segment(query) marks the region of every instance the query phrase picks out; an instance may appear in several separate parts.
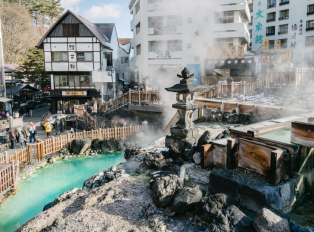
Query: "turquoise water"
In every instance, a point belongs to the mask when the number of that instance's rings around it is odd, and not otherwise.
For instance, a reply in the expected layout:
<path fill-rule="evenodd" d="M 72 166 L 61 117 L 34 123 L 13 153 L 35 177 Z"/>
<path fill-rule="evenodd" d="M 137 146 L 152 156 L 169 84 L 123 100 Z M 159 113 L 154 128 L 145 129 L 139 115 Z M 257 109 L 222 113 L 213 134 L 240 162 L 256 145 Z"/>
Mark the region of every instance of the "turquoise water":
<path fill-rule="evenodd" d="M 282 142 L 286 143 L 291 144 L 291 132 L 290 128 L 288 129 L 284 129 L 271 132 L 259 135 L 257 136 L 273 140 L 280 142 Z"/>
<path fill-rule="evenodd" d="M 123 153 L 115 153 L 109 154 L 75 158 L 70 158 L 67 160 L 58 161 L 53 164 L 48 164 L 44 167 L 35 171 L 32 175 L 18 182 L 17 188 L 19 189 L 16 195 L 8 199 L 0 208 L 0 231 L 10 232 L 15 230 L 28 221 L 40 213 L 41 213 L 45 205 L 53 200 L 64 192 L 73 188 L 73 187 L 82 188 L 84 181 L 93 175 L 114 165 L 125 162 L 124 155 Z"/>

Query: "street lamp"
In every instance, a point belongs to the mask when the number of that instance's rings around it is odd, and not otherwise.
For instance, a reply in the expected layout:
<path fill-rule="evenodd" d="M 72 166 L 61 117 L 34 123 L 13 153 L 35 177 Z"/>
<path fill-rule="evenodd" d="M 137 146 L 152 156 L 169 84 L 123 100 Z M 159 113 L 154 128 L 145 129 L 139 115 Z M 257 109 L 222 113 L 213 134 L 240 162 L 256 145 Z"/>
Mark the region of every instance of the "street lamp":
<path fill-rule="evenodd" d="M 114 96 L 114 100 L 116 98 L 115 87 L 115 85 L 113 81 L 114 67 L 112 66 L 107 68 L 108 76 L 111 76 L 112 78 L 113 90 Z"/>

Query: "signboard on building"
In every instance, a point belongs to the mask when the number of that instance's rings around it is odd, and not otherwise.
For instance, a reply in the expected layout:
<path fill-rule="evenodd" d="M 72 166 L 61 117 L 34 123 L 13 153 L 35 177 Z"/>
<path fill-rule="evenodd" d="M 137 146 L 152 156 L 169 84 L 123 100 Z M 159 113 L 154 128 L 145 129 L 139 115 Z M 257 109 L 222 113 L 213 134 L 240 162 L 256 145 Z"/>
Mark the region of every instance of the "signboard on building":
<path fill-rule="evenodd" d="M 238 45 L 238 58 L 243 59 L 244 57 L 244 46 L 246 45 Z"/>
<path fill-rule="evenodd" d="M 222 58 L 224 59 L 228 59 L 228 46 L 222 46 Z"/>
<path fill-rule="evenodd" d="M 269 51 L 269 40 L 268 39 L 264 39 L 263 48 L 263 52 L 265 52 L 265 53 Z"/>
<path fill-rule="evenodd" d="M 276 40 L 276 47 L 275 48 L 276 52 L 280 52 L 281 48 L 281 40 Z"/>
<path fill-rule="evenodd" d="M 230 59 L 235 59 L 236 57 L 236 46 L 232 45 L 231 47 L 230 45 Z"/>
<path fill-rule="evenodd" d="M 192 83 L 197 84 L 199 84 L 199 78 L 200 64 L 187 64 L 187 69 L 191 72 L 189 73 L 194 74 L 194 76 L 196 79 L 197 80 Z"/>
<path fill-rule="evenodd" d="M 87 91 L 62 91 L 62 95 L 65 96 L 85 96 L 87 95 Z"/>

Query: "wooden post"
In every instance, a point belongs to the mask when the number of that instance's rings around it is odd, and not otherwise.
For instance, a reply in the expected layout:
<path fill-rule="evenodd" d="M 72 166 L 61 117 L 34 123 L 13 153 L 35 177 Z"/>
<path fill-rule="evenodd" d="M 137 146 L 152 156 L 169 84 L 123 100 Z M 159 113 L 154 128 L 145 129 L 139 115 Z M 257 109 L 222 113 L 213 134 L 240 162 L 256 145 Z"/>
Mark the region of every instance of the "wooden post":
<path fill-rule="evenodd" d="M 56 138 L 52 137 L 52 143 L 53 153 L 55 153 L 55 139 Z"/>
<path fill-rule="evenodd" d="M 18 178 L 19 164 L 19 160 L 16 160 L 15 163 L 15 177 L 16 183 Z M 16 188 L 16 186 L 13 187 Z"/>
<path fill-rule="evenodd" d="M 233 98 L 234 92 L 234 83 L 235 82 L 231 81 L 231 100 Z"/>
<path fill-rule="evenodd" d="M 5 164 L 8 164 L 9 162 L 8 158 L 7 151 L 4 151 L 5 159 Z"/>
<path fill-rule="evenodd" d="M 16 182 L 15 173 L 14 162 L 12 159 L 11 164 L 12 171 L 12 175 L 13 185 L 15 189 L 16 187 Z"/>
<path fill-rule="evenodd" d="M 129 103 L 131 106 L 131 100 L 132 102 L 131 95 L 132 97 L 131 90 L 131 89 L 129 89 Z"/>
<path fill-rule="evenodd" d="M 141 93 L 139 89 L 139 105 L 141 105 Z"/>
<path fill-rule="evenodd" d="M 232 170 L 238 167 L 238 140 L 236 139 L 231 138 L 227 140 L 227 168 Z"/>
<path fill-rule="evenodd" d="M 122 139 L 126 138 L 125 137 L 125 132 L 124 134 L 125 127 L 122 127 Z"/>
<path fill-rule="evenodd" d="M 117 140 L 117 127 L 115 125 L 114 130 L 114 139 Z"/>

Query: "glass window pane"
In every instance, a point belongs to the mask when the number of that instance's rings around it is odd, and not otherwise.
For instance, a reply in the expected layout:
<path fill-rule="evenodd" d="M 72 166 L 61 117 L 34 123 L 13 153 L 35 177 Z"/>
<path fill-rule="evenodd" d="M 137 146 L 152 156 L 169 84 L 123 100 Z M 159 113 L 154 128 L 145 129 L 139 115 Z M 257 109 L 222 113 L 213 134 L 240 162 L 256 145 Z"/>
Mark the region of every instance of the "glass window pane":
<path fill-rule="evenodd" d="M 84 61 L 84 53 L 77 53 L 77 61 Z"/>
<path fill-rule="evenodd" d="M 60 53 L 60 61 L 68 61 L 68 54 L 66 53 Z"/>
<path fill-rule="evenodd" d="M 53 61 L 60 61 L 59 53 L 58 52 L 54 52 L 53 55 L 52 59 L 53 57 Z"/>
<path fill-rule="evenodd" d="M 70 87 L 74 87 L 74 76 L 69 76 L 69 85 Z"/>
<path fill-rule="evenodd" d="M 75 87 L 80 87 L 80 77 L 79 76 L 75 76 Z"/>
<path fill-rule="evenodd" d="M 89 76 L 80 76 L 80 86 L 83 87 L 89 87 Z"/>
<path fill-rule="evenodd" d="M 54 76 L 54 79 L 55 87 L 59 87 L 60 86 L 59 82 L 59 78 L 61 77 L 58 76 Z"/>
<path fill-rule="evenodd" d="M 85 53 L 85 61 L 93 61 L 93 53 Z"/>

